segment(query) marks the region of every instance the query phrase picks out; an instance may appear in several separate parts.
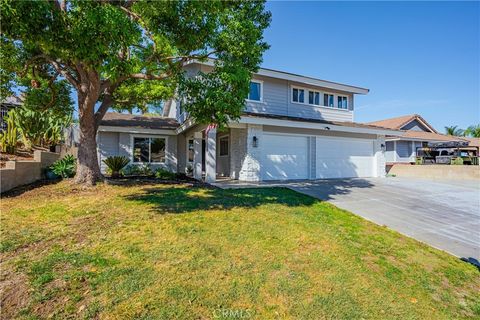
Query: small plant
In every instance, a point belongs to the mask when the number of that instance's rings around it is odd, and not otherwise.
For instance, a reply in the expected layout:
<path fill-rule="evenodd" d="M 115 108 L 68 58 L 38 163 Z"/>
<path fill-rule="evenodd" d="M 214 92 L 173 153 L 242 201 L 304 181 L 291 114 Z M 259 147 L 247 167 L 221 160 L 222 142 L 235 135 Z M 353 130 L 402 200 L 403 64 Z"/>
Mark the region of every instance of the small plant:
<path fill-rule="evenodd" d="M 120 173 L 123 168 L 128 165 L 129 161 L 128 157 L 122 156 L 112 156 L 110 157 L 109 157 L 102 161 L 107 165 L 107 167 L 110 169 L 112 178 L 116 178 L 120 176 Z"/>
<path fill-rule="evenodd" d="M 15 154 L 17 144 L 19 139 L 19 135 L 15 123 L 15 112 L 10 112 L 7 117 L 7 128 L 4 132 L 0 133 L 0 141 L 1 151 L 10 154 Z"/>
<path fill-rule="evenodd" d="M 155 177 L 162 180 L 175 180 L 177 175 L 176 174 L 176 173 L 168 171 L 169 170 L 162 168 L 160 168 L 155 171 Z"/>
<path fill-rule="evenodd" d="M 454 165 L 463 165 L 463 158 L 459 157 L 458 157 L 451 159 L 451 163 L 449 164 Z"/>
<path fill-rule="evenodd" d="M 50 167 L 53 173 L 64 178 L 70 178 L 74 176 L 75 175 L 76 167 L 76 160 L 74 156 L 72 155 L 66 155 L 65 157 L 54 162 Z"/>
<path fill-rule="evenodd" d="M 123 173 L 125 176 L 144 175 L 151 175 L 154 173 L 153 172 L 149 164 L 135 165 L 137 164 L 130 164 L 123 169 Z"/>

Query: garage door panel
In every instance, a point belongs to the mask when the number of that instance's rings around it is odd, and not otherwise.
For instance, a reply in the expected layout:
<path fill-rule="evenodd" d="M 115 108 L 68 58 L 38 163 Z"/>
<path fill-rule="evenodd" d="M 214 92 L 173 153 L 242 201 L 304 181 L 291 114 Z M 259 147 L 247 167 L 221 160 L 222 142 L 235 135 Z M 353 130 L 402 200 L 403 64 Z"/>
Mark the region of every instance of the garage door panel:
<path fill-rule="evenodd" d="M 270 135 L 266 134 L 263 138 L 264 148 L 262 165 L 263 179 L 268 180 L 304 179 L 308 179 L 308 138 L 301 136 L 275 135 Z"/>
<path fill-rule="evenodd" d="M 373 176 L 373 140 L 353 139 L 327 138 L 317 138 L 316 177 L 320 179 L 329 178 L 342 178 L 365 177 L 369 177 Z"/>

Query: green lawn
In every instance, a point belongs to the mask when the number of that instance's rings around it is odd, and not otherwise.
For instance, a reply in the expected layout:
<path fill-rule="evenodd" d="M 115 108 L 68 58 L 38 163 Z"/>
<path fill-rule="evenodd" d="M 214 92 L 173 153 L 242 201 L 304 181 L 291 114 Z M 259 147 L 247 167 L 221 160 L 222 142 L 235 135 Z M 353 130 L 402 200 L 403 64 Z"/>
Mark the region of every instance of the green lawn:
<path fill-rule="evenodd" d="M 480 273 L 478 269 L 449 255 L 315 199 L 281 188 L 230 190 L 205 189 L 186 186 L 147 185 L 126 187 L 101 185 L 89 190 L 74 189 L 68 182 L 45 186 L 14 197 L 1 199 L 1 256 L 2 318 L 43 318 L 172 319 L 244 318 L 361 319 L 425 319 L 480 318 Z"/>

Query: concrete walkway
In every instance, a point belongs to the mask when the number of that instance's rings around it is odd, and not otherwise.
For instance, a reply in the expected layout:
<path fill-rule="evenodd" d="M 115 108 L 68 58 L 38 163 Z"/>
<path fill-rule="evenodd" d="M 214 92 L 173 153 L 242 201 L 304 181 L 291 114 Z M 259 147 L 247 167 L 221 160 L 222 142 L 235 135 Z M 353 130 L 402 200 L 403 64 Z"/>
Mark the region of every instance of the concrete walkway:
<path fill-rule="evenodd" d="M 329 180 L 287 182 L 267 182 L 257 184 L 232 182 L 227 181 L 217 184 L 222 187 L 244 187 L 279 186 L 288 187 L 299 192 L 330 202 L 380 225 L 385 225 L 392 229 L 462 258 L 480 260 L 480 181 L 429 180 L 397 177 L 391 178 Z"/>

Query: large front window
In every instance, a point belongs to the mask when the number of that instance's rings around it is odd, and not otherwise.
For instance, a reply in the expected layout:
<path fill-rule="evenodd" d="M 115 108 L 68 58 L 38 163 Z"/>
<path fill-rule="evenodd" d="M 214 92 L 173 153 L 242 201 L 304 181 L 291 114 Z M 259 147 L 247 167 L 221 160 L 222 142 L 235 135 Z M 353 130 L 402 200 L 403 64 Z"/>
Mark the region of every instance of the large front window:
<path fill-rule="evenodd" d="M 133 142 L 133 162 L 142 163 L 161 163 L 165 162 L 165 147 L 166 143 L 165 138 L 139 137 L 134 137 Z"/>
<path fill-rule="evenodd" d="M 250 88 L 248 98 L 248 100 L 255 101 L 261 101 L 262 99 L 262 90 L 261 86 L 262 86 L 261 82 L 251 81 L 250 84 Z"/>

